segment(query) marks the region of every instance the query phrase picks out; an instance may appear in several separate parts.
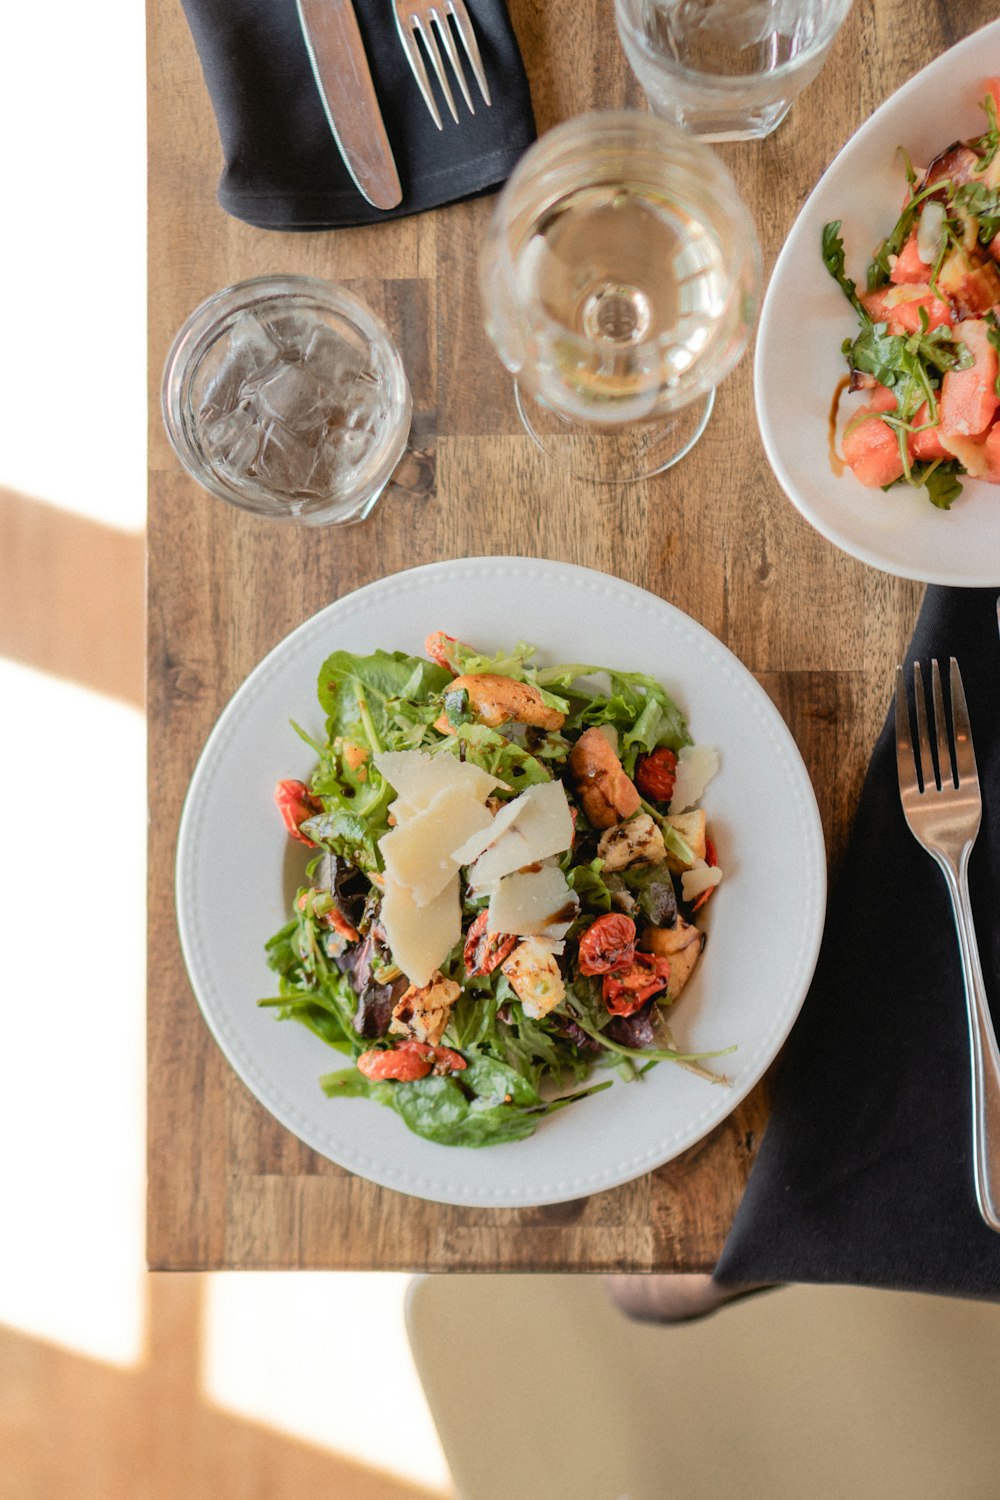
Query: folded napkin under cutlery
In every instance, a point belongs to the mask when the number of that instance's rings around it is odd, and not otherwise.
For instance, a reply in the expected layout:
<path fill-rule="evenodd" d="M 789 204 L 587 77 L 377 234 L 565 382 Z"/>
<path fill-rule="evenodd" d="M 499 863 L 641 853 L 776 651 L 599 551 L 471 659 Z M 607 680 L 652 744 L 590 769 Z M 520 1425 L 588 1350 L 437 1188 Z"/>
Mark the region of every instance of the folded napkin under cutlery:
<path fill-rule="evenodd" d="M 463 114 L 458 126 L 448 117 L 439 131 L 427 108 L 398 35 L 391 0 L 353 0 L 384 124 L 401 181 L 402 201 L 388 212 L 369 204 L 359 192 L 336 146 L 313 73 L 294 0 L 182 0 L 217 120 L 225 165 L 217 199 L 227 212 L 258 227 L 279 230 L 319 230 L 367 223 L 419 212 L 500 186 L 536 135 L 525 69 L 503 0 L 467 0 L 485 73 L 491 84 L 492 106 Z"/>
<path fill-rule="evenodd" d="M 844 863 L 835 885 L 816 974 L 780 1066 L 773 1112 L 714 1279 L 723 1285 L 793 1282 L 841 1283 L 1000 1299 L 1000 1236 L 984 1224 L 977 1208 L 971 1160 L 969 1044 L 961 967 L 946 887 L 935 864 L 917 846 L 904 820 L 897 781 L 894 714 L 890 711 L 869 767 Z M 961 666 L 982 790 L 983 822 L 969 865 L 969 879 L 986 987 L 995 1025 L 1000 1024 L 1000 639 L 997 626 L 997 590 L 928 588 L 907 658 L 907 679 L 914 661 L 954 656 Z"/>

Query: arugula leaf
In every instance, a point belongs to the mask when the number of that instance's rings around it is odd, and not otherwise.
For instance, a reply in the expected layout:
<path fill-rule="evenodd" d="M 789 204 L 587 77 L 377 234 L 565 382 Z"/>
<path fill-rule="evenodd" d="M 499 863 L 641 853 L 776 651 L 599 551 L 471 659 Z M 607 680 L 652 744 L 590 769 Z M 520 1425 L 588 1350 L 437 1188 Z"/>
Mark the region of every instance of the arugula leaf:
<path fill-rule="evenodd" d="M 957 188 L 952 200 L 953 207 L 977 221 L 977 236 L 981 244 L 989 244 L 1000 230 L 1000 187 L 991 187 L 981 181 L 972 181 L 961 185 Z"/>
<path fill-rule="evenodd" d="M 976 140 L 970 142 L 978 157 L 977 171 L 984 171 L 992 162 L 1000 148 L 1000 127 L 998 123 L 996 103 L 992 95 L 988 94 L 981 103 L 987 116 L 988 126 L 987 131 Z"/>
<path fill-rule="evenodd" d="M 923 466 L 914 466 L 912 473 L 912 482 L 924 487 L 932 504 L 940 509 L 949 510 L 954 500 L 961 495 L 963 487 L 958 477 L 959 469 L 957 462 L 939 462 Z"/>
<path fill-rule="evenodd" d="M 855 282 L 846 274 L 844 245 L 840 232 L 843 221 L 837 220 L 824 225 L 822 233 L 822 256 L 827 269 L 840 286 L 848 300 L 864 323 L 870 322 L 870 318 L 858 295 Z"/>
<path fill-rule="evenodd" d="M 948 187 L 947 181 L 942 179 L 930 184 L 920 192 L 910 198 L 904 207 L 893 229 L 878 248 L 868 269 L 867 278 L 867 290 L 871 292 L 886 284 L 891 278 L 890 257 L 898 256 L 916 225 L 920 208 L 925 201 Z"/>

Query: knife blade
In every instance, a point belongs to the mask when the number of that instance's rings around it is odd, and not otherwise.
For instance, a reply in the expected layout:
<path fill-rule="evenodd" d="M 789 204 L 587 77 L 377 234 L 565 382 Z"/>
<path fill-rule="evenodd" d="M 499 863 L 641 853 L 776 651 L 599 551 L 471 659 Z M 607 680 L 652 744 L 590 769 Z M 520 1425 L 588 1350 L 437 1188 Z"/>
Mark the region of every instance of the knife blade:
<path fill-rule="evenodd" d="M 371 204 L 385 210 L 395 207 L 402 199 L 401 186 L 382 117 L 356 16 L 350 0 L 296 0 L 301 27 L 322 103 L 335 141 L 358 189 Z"/>

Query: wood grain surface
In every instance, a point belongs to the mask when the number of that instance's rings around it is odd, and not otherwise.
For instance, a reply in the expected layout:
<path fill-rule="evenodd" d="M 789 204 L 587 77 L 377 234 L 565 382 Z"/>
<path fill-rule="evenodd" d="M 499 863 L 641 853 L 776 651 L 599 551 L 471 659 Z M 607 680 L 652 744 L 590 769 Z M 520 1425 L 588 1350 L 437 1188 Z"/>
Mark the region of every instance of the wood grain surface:
<path fill-rule="evenodd" d="M 714 1265 L 742 1193 L 769 1112 L 769 1079 L 699 1146 L 645 1178 L 585 1200 L 533 1210 L 460 1209 L 417 1201 L 356 1178 L 307 1149 L 260 1107 L 227 1065 L 200 1016 L 179 952 L 172 895 L 176 834 L 183 797 L 198 753 L 223 705 L 259 659 L 302 619 L 363 583 L 417 564 L 472 554 L 532 554 L 600 568 L 660 594 L 706 626 L 756 674 L 791 728 L 813 779 L 835 874 L 865 769 L 889 700 L 891 670 L 912 629 L 921 589 L 856 563 L 811 530 L 781 493 L 763 454 L 753 411 L 750 358 L 722 385 L 708 431 L 690 458 L 659 479 L 619 489 L 575 483 L 546 461 L 519 427 L 507 378 L 482 332 L 474 263 L 492 201 L 480 199 L 379 226 L 327 233 L 283 234 L 253 229 L 223 214 L 214 196 L 222 159 L 211 108 L 179 0 L 149 0 L 149 213 L 150 471 L 148 587 L 149 834 L 148 1261 L 153 1268 L 283 1267 L 700 1272 Z M 212 498 L 181 471 L 160 424 L 158 387 L 166 352 L 177 328 L 204 296 L 245 277 L 294 271 L 346 282 L 383 314 L 399 343 L 415 393 L 417 456 L 361 528 L 303 531 L 262 522 Z M 719 147 L 756 217 L 768 271 L 808 191 L 860 123 L 913 72 L 993 15 L 991 0 L 914 7 L 897 0 L 858 0 L 818 81 L 768 141 Z M 611 0 L 509 0 L 541 130 L 588 107 L 642 106 L 614 34 Z"/>

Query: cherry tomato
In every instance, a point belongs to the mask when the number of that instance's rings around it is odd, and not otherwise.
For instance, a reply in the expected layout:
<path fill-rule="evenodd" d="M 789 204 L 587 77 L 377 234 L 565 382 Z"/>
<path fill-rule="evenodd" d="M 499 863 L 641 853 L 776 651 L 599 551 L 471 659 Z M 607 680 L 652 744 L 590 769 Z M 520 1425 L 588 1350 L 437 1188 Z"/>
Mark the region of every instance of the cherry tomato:
<path fill-rule="evenodd" d="M 457 670 L 457 660 L 454 651 L 454 647 L 460 644 L 454 636 L 449 635 L 442 631 L 436 631 L 429 634 L 425 639 L 424 648 L 425 652 L 436 664 L 453 672 Z"/>
<path fill-rule="evenodd" d="M 467 1066 L 466 1061 L 459 1052 L 445 1046 L 439 1045 L 434 1048 L 433 1071 L 439 1074 L 464 1070 Z M 419 1046 L 423 1044 L 415 1043 L 411 1045 Z"/>
<path fill-rule="evenodd" d="M 517 936 L 487 932 L 488 909 L 484 909 L 469 927 L 464 948 L 464 960 L 467 977 L 479 974 L 489 974 L 512 952 L 517 943 Z"/>
<path fill-rule="evenodd" d="M 639 790 L 647 797 L 657 801 L 669 802 L 673 794 L 676 774 L 677 756 L 670 748 L 662 747 L 640 758 L 637 764 L 635 778 Z"/>
<path fill-rule="evenodd" d="M 596 975 L 628 967 L 632 962 L 635 952 L 636 927 L 632 919 L 622 914 L 612 913 L 598 917 L 582 935 L 579 942 L 578 967 L 583 975 Z"/>
<path fill-rule="evenodd" d="M 373 1080 L 413 1081 L 434 1072 L 439 1074 L 466 1069 L 467 1063 L 460 1053 L 446 1047 L 436 1047 L 414 1040 L 398 1042 L 392 1049 L 372 1049 L 360 1055 L 356 1066 L 365 1076 Z"/>
<path fill-rule="evenodd" d="M 636 951 L 629 967 L 605 975 L 602 988 L 603 998 L 606 1008 L 612 1015 L 631 1016 L 644 1005 L 649 998 L 665 989 L 669 980 L 670 966 L 668 958 Z"/>
<path fill-rule="evenodd" d="M 308 787 L 302 781 L 289 779 L 278 782 L 275 792 L 275 801 L 287 832 L 294 838 L 310 847 L 316 847 L 313 841 L 301 832 L 300 825 L 314 815 L 323 810 L 321 801 L 310 792 Z"/>
<path fill-rule="evenodd" d="M 428 1075 L 432 1070 L 432 1061 L 405 1043 L 389 1049 L 372 1049 L 360 1055 L 357 1060 L 357 1067 L 362 1074 L 372 1080 L 383 1080 L 412 1081 Z M 429 1053 L 434 1049 L 426 1048 Z"/>

